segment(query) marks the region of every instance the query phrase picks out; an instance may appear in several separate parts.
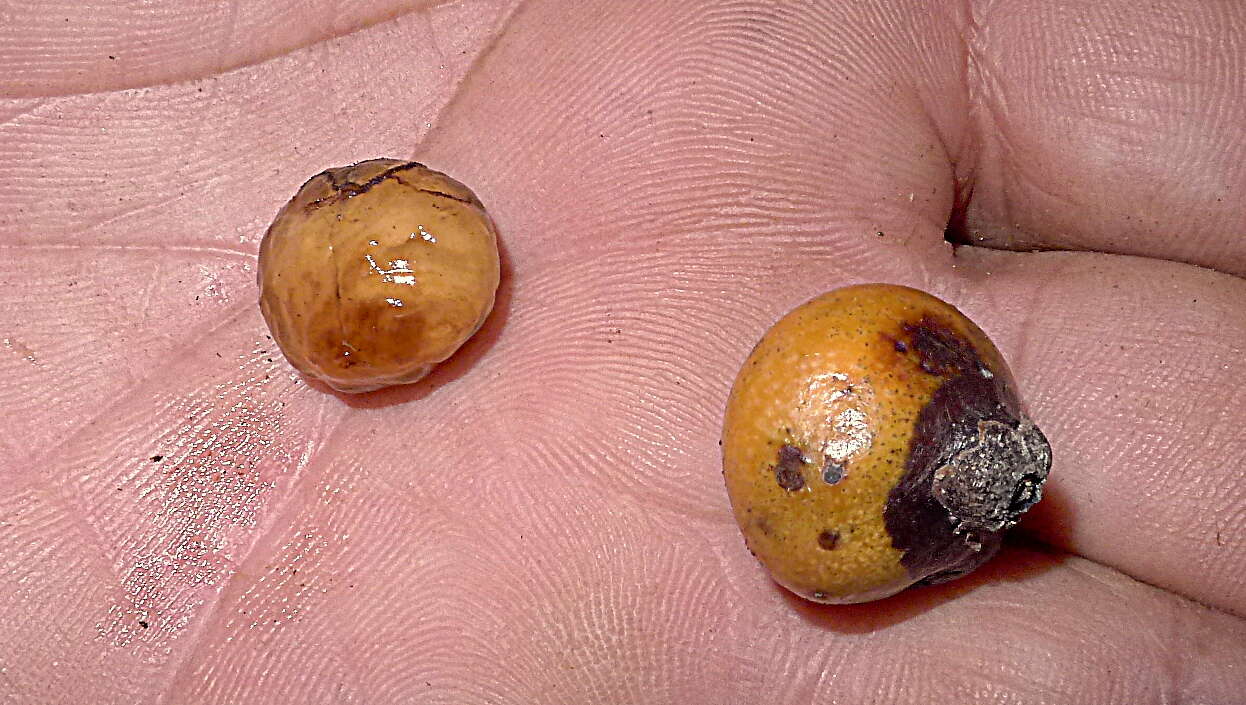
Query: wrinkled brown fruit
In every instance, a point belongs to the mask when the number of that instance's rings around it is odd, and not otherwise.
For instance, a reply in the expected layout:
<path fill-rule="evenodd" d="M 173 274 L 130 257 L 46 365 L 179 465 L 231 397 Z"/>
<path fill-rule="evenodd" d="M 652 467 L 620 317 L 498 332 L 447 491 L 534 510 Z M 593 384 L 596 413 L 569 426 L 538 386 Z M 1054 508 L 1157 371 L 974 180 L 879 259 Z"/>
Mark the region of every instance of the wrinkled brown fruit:
<path fill-rule="evenodd" d="M 449 177 L 417 163 L 380 159 L 328 170 L 310 179 L 278 214 L 261 243 L 259 258 L 260 307 L 274 338 L 292 366 L 341 392 L 360 392 L 417 381 L 452 354 L 480 328 L 492 308 L 500 271 L 495 229 L 482 204 L 468 188 Z"/>

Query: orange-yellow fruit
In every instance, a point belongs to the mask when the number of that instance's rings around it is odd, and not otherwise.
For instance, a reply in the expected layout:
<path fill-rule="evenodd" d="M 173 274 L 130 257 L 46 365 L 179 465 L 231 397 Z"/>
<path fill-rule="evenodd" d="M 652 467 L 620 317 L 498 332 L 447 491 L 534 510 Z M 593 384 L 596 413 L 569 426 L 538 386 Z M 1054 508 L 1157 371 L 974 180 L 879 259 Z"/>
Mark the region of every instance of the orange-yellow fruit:
<path fill-rule="evenodd" d="M 998 550 L 1002 533 L 1038 500 L 1051 462 L 1047 440 L 1023 414 L 1013 379 L 1000 353 L 981 330 L 952 306 L 926 293 L 904 287 L 878 284 L 847 287 L 824 294 L 787 314 L 764 335 L 740 370 L 728 401 L 723 430 L 724 475 L 733 510 L 748 547 L 781 585 L 809 600 L 831 603 L 863 602 L 889 596 L 913 584 L 940 582 L 964 575 L 988 560 Z"/>
<path fill-rule="evenodd" d="M 480 328 L 493 306 L 500 271 L 495 229 L 480 200 L 464 185 L 419 163 L 379 159 L 325 171 L 309 180 L 279 213 L 261 243 L 259 262 L 260 307 L 273 336 L 290 363 L 300 371 L 342 392 L 365 392 L 386 386 L 416 382 L 449 356 Z"/>

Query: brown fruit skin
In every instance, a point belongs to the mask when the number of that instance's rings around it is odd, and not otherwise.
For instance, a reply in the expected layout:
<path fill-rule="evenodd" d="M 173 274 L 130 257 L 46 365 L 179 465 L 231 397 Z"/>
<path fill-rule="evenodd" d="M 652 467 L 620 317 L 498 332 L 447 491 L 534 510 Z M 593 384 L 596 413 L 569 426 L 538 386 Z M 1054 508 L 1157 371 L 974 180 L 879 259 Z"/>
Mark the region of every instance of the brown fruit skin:
<path fill-rule="evenodd" d="M 723 427 L 723 473 L 735 517 L 748 546 L 780 585 L 807 599 L 828 603 L 852 603 L 884 598 L 918 582 L 940 582 L 964 575 L 989 559 L 999 547 L 1001 534 L 1038 500 L 1051 463 L 1047 440 L 1022 414 L 1013 379 L 1001 355 L 983 332 L 952 306 L 924 292 L 900 286 L 875 284 L 846 287 L 825 294 L 788 313 L 765 334 L 741 368 L 728 400 Z"/>
<path fill-rule="evenodd" d="M 261 243 L 259 258 L 260 308 L 275 340 L 293 367 L 339 391 L 354 393 L 418 381 L 449 356 L 480 328 L 493 306 L 500 273 L 495 227 L 477 197 L 464 185 L 419 163 L 379 159 L 325 171 L 309 180 L 280 211 Z"/>

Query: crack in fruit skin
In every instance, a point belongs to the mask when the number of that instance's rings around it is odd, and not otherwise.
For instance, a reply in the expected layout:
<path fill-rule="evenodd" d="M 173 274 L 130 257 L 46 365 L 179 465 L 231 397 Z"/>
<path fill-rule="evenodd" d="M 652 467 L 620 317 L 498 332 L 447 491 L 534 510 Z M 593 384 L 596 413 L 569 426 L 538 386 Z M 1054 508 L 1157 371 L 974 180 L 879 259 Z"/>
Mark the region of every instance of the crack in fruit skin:
<path fill-rule="evenodd" d="M 791 311 L 764 335 L 740 370 L 728 402 L 723 429 L 724 477 L 735 515 L 748 546 L 778 582 L 801 596 L 821 602 L 859 602 L 885 597 L 918 582 L 938 582 L 963 575 L 985 562 L 997 550 L 1002 532 L 1039 499 L 1051 460 L 1046 438 L 1024 417 L 1010 371 L 986 335 L 953 307 L 921 291 L 890 285 L 863 285 L 834 290 Z"/>
<path fill-rule="evenodd" d="M 274 339 L 295 369 L 341 392 L 361 392 L 418 381 L 480 329 L 492 308 L 501 272 L 495 227 L 478 199 L 466 186 L 419 163 L 380 159 L 328 170 L 309 179 L 279 213 L 261 243 L 259 263 L 260 307 Z"/>

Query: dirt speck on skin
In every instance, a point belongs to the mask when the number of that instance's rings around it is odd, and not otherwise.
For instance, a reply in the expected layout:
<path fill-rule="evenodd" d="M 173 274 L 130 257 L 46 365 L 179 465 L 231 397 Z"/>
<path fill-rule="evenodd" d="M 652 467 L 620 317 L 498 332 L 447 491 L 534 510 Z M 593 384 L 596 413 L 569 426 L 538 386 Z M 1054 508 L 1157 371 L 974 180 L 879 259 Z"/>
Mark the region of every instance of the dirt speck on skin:
<path fill-rule="evenodd" d="M 39 362 L 33 350 L 18 339 L 14 337 L 5 337 L 0 340 L 0 345 L 9 350 L 27 362 L 37 366 Z"/>

